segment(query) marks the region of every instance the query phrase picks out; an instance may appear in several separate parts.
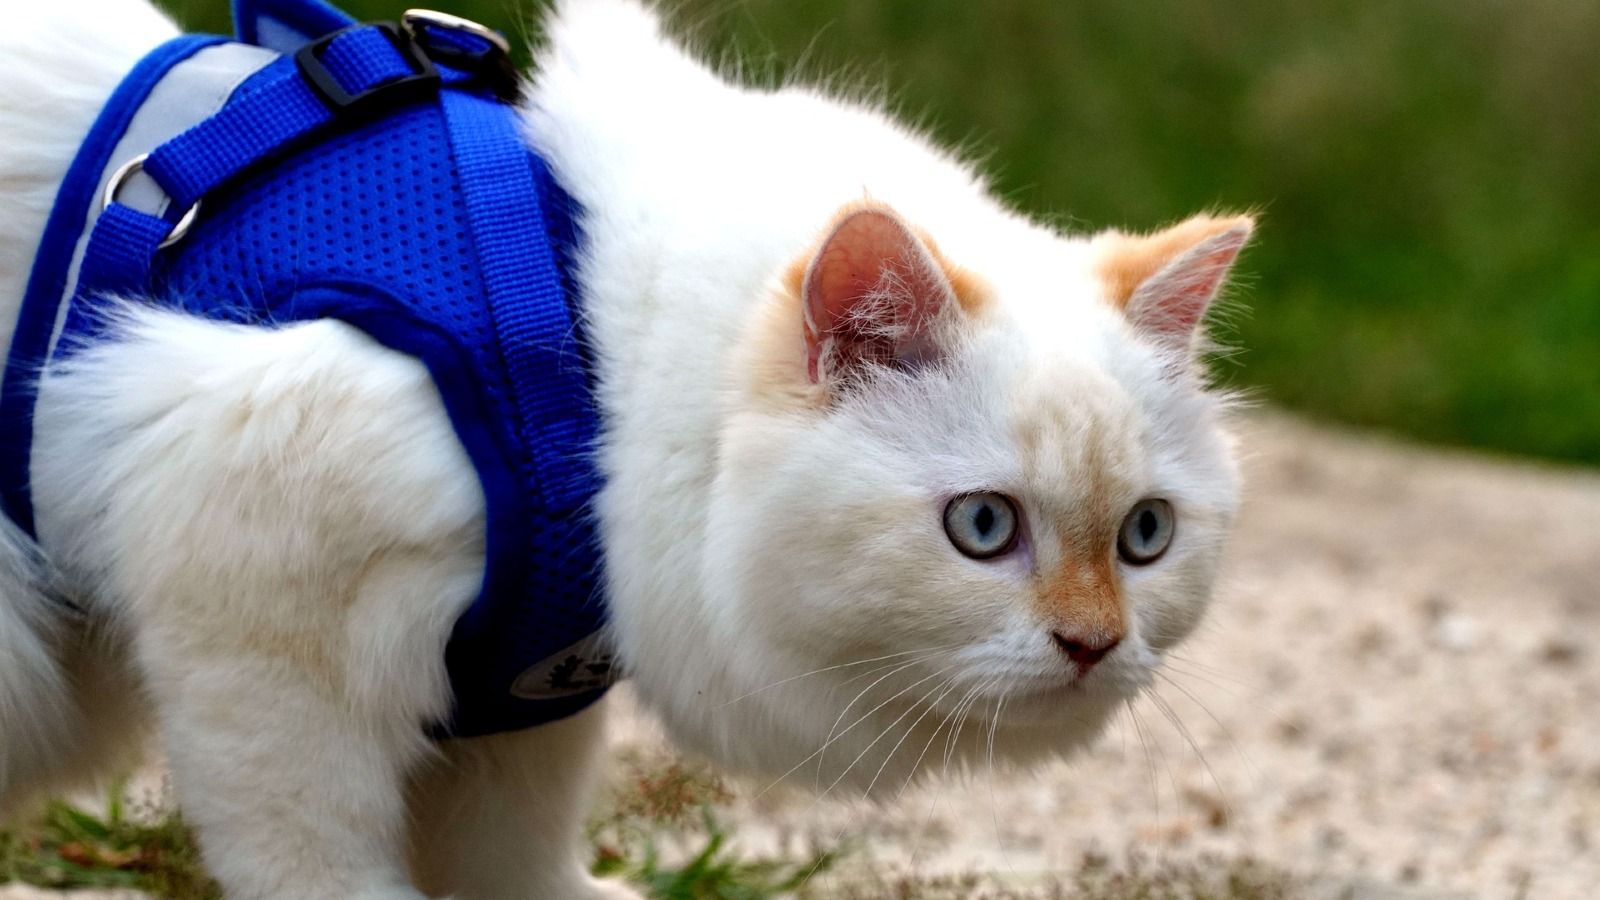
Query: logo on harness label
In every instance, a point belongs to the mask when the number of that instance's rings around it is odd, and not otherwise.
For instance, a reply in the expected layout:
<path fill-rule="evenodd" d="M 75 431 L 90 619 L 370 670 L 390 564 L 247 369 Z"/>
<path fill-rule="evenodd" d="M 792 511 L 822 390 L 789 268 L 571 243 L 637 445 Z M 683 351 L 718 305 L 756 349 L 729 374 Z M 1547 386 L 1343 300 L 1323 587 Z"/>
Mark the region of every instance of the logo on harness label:
<path fill-rule="evenodd" d="M 613 653 L 599 633 L 586 637 L 522 672 L 512 684 L 511 694 L 521 699 L 534 700 L 552 700 L 594 691 L 607 687 L 620 679 Z"/>

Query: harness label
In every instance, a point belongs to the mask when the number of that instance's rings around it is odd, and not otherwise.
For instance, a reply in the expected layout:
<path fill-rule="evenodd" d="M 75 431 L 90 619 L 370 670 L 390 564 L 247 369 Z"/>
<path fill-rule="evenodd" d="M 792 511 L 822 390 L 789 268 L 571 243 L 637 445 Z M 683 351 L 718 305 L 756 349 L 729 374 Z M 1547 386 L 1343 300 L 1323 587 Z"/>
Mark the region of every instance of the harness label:
<path fill-rule="evenodd" d="M 615 655 L 598 632 L 588 636 L 550 656 L 521 673 L 513 683 L 510 691 L 513 696 L 528 700 L 553 700 L 603 689 L 620 680 L 620 673 L 615 663 Z"/>

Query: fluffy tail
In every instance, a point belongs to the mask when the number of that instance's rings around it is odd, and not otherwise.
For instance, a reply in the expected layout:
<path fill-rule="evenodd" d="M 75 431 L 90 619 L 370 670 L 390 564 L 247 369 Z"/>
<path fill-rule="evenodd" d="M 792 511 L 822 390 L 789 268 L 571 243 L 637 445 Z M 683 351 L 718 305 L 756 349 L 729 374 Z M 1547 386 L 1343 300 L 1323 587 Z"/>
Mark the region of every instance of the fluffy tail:
<path fill-rule="evenodd" d="M 34 543 L 0 513 L 0 824 L 32 809 L 31 804 L 48 796 L 88 786 L 96 778 L 131 767 L 143 749 L 148 713 L 124 637 L 78 613 L 45 593 L 51 578 Z"/>
<path fill-rule="evenodd" d="M 73 630 L 72 613 L 44 594 L 42 567 L 30 540 L 7 518 L 0 516 L 0 819 L 9 816 L 37 791 L 43 789 L 58 766 L 52 761 L 80 730 L 79 715 L 61 660 Z"/>

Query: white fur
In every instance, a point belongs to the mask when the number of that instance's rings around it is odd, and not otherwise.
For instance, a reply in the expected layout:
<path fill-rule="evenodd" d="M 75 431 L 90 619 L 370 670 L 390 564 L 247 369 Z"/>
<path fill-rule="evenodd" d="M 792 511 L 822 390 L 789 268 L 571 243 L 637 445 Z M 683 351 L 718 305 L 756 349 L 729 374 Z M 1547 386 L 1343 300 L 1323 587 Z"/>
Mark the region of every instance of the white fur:
<path fill-rule="evenodd" d="M 586 214 L 585 305 L 601 352 L 607 486 L 599 498 L 616 635 L 642 697 L 663 715 L 679 741 L 724 761 L 781 774 L 835 741 L 807 778 L 902 784 L 924 747 L 956 730 L 946 717 L 969 690 L 1011 668 L 1055 673 L 1062 664 L 1016 596 L 1027 572 L 973 566 L 950 551 L 930 496 L 1020 482 L 1067 510 L 1084 497 L 1083 435 L 1104 428 L 1129 445 L 1130 504 L 1157 487 L 1195 512 L 1184 547 L 1157 571 L 1130 573 L 1131 607 L 1144 642 L 1103 665 L 1099 680 L 1136 690 L 1163 648 L 1187 633 L 1205 606 L 1220 540 L 1236 504 L 1237 478 L 1219 422 L 1223 404 L 1190 381 L 1164 378 L 1160 348 L 1131 338 L 1129 324 L 1100 298 L 1087 242 L 1066 240 L 999 207 L 970 171 L 873 111 L 797 87 L 776 92 L 728 87 L 661 37 L 655 21 L 627 2 L 574 3 L 558 22 L 534 92 L 531 135 Z M 735 359 L 753 307 L 785 263 L 813 242 L 840 206 L 867 196 L 884 202 L 932 235 L 947 256 L 991 281 L 1002 307 L 969 344 L 950 382 L 894 385 L 822 420 L 769 415 L 742 401 Z M 1129 695 L 1119 688 L 1091 698 L 1027 700 L 1029 714 L 1002 719 L 997 747 L 1014 759 L 1061 752 L 1091 737 L 1105 714 Z M 1081 411 L 1082 432 L 1057 434 L 1060 468 L 1027 474 L 1008 446 L 1018 411 L 1050 405 Z M 858 678 L 870 665 L 803 674 L 872 657 L 959 644 L 881 682 Z M 962 731 L 953 749 L 964 760 L 989 752 L 986 732 Z M 1006 683 L 974 698 L 973 718 L 993 717 Z M 849 522 L 840 512 L 880 514 L 858 534 L 831 533 Z M 925 696 L 943 703 L 923 718 L 903 701 Z M 852 729 L 848 724 L 902 690 L 910 692 Z M 941 695 L 945 666 L 959 667 L 950 693 Z M 867 685 L 875 686 L 841 719 L 841 710 Z M 874 553 L 849 556 L 866 539 Z"/>
<path fill-rule="evenodd" d="M 58 621 L 41 589 L 39 567 L 28 538 L 8 519 L 0 524 L 0 598 L 0 659 L 5 662 L 4 679 L 0 681 L 0 720 L 5 726 L 4 754 L 0 756 L 0 809 L 22 803 L 23 792 L 34 793 L 31 786 L 40 782 L 51 769 L 51 753 L 72 738 L 77 717 L 70 713 L 64 716 L 55 711 L 73 708 L 65 678 L 57 663 L 58 646 L 65 623 Z"/>
<path fill-rule="evenodd" d="M 734 766 L 872 790 L 896 789 L 916 773 L 988 756 L 1025 761 L 1068 751 L 1093 737 L 1107 713 L 1145 687 L 1164 649 L 1190 631 L 1204 608 L 1238 491 L 1220 400 L 1182 372 L 1103 297 L 1091 244 L 1040 228 L 995 203 L 969 169 L 869 108 L 798 88 L 771 91 L 728 85 L 661 36 L 655 17 L 627 0 L 572 0 L 555 13 L 528 104 L 528 135 L 585 211 L 579 278 L 597 358 L 606 486 L 597 500 L 615 642 L 640 695 L 682 743 Z M 225 325 L 129 304 L 118 308 L 111 339 L 45 373 L 38 407 L 33 474 L 40 547 L 0 524 L 0 815 L 40 788 L 104 766 L 149 701 L 183 803 L 230 898 L 400 898 L 447 891 L 464 898 L 632 897 L 585 875 L 578 838 L 603 708 L 530 732 L 431 746 L 422 729 L 449 706 L 441 649 L 482 575 L 483 497 L 424 367 L 331 320 L 272 330 Z M 943 365 L 919 374 L 881 373 L 820 409 L 775 407 L 749 369 L 762 318 L 781 299 L 780 274 L 808 251 L 840 207 L 867 197 L 888 205 L 937 241 L 940 253 L 987 280 L 993 300 L 950 336 Z M 117 4 L 31 4 L 0 31 L 0 321 L 12 322 L 55 187 L 96 109 L 121 75 L 171 27 L 132 0 Z M 1159 565 L 1118 570 L 1129 633 L 1117 650 L 1086 676 L 1065 662 L 1029 592 L 1077 563 L 1061 547 L 1115 525 L 1125 509 L 1153 492 L 1181 508 L 1180 541 Z M 942 499 L 976 489 L 1016 495 L 1030 526 L 1028 549 L 984 564 L 959 556 L 941 531 Z M 42 595 L 52 573 L 88 613 L 79 623 Z"/>

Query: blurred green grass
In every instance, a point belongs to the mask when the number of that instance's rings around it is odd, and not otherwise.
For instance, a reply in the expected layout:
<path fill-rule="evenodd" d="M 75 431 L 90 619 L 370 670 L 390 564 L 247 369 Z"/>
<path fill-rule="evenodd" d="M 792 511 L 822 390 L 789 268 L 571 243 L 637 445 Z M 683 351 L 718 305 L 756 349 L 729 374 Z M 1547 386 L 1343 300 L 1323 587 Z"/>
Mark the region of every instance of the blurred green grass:
<path fill-rule="evenodd" d="M 1158 4 L 1105 0 L 686 0 L 671 5 L 699 39 L 766 75 L 850 73 L 863 83 L 887 85 L 901 108 L 946 141 L 993 149 L 987 167 L 1003 195 L 1022 208 L 1075 228 L 1153 227 L 1205 208 L 1252 208 L 1264 212 L 1264 229 L 1243 263 L 1242 311 L 1225 321 L 1220 338 L 1243 351 L 1220 363 L 1224 378 L 1284 407 L 1426 439 L 1596 465 L 1600 458 L 1600 4 L 1590 0 L 1413 0 L 1379 4 L 1350 0 L 1173 0 Z M 538 7 L 499 0 L 437 0 L 452 11 L 524 35 Z M 226 30 L 221 0 L 172 0 L 187 24 Z M 346 5 L 363 18 L 394 18 L 400 3 L 353 0 Z"/>

